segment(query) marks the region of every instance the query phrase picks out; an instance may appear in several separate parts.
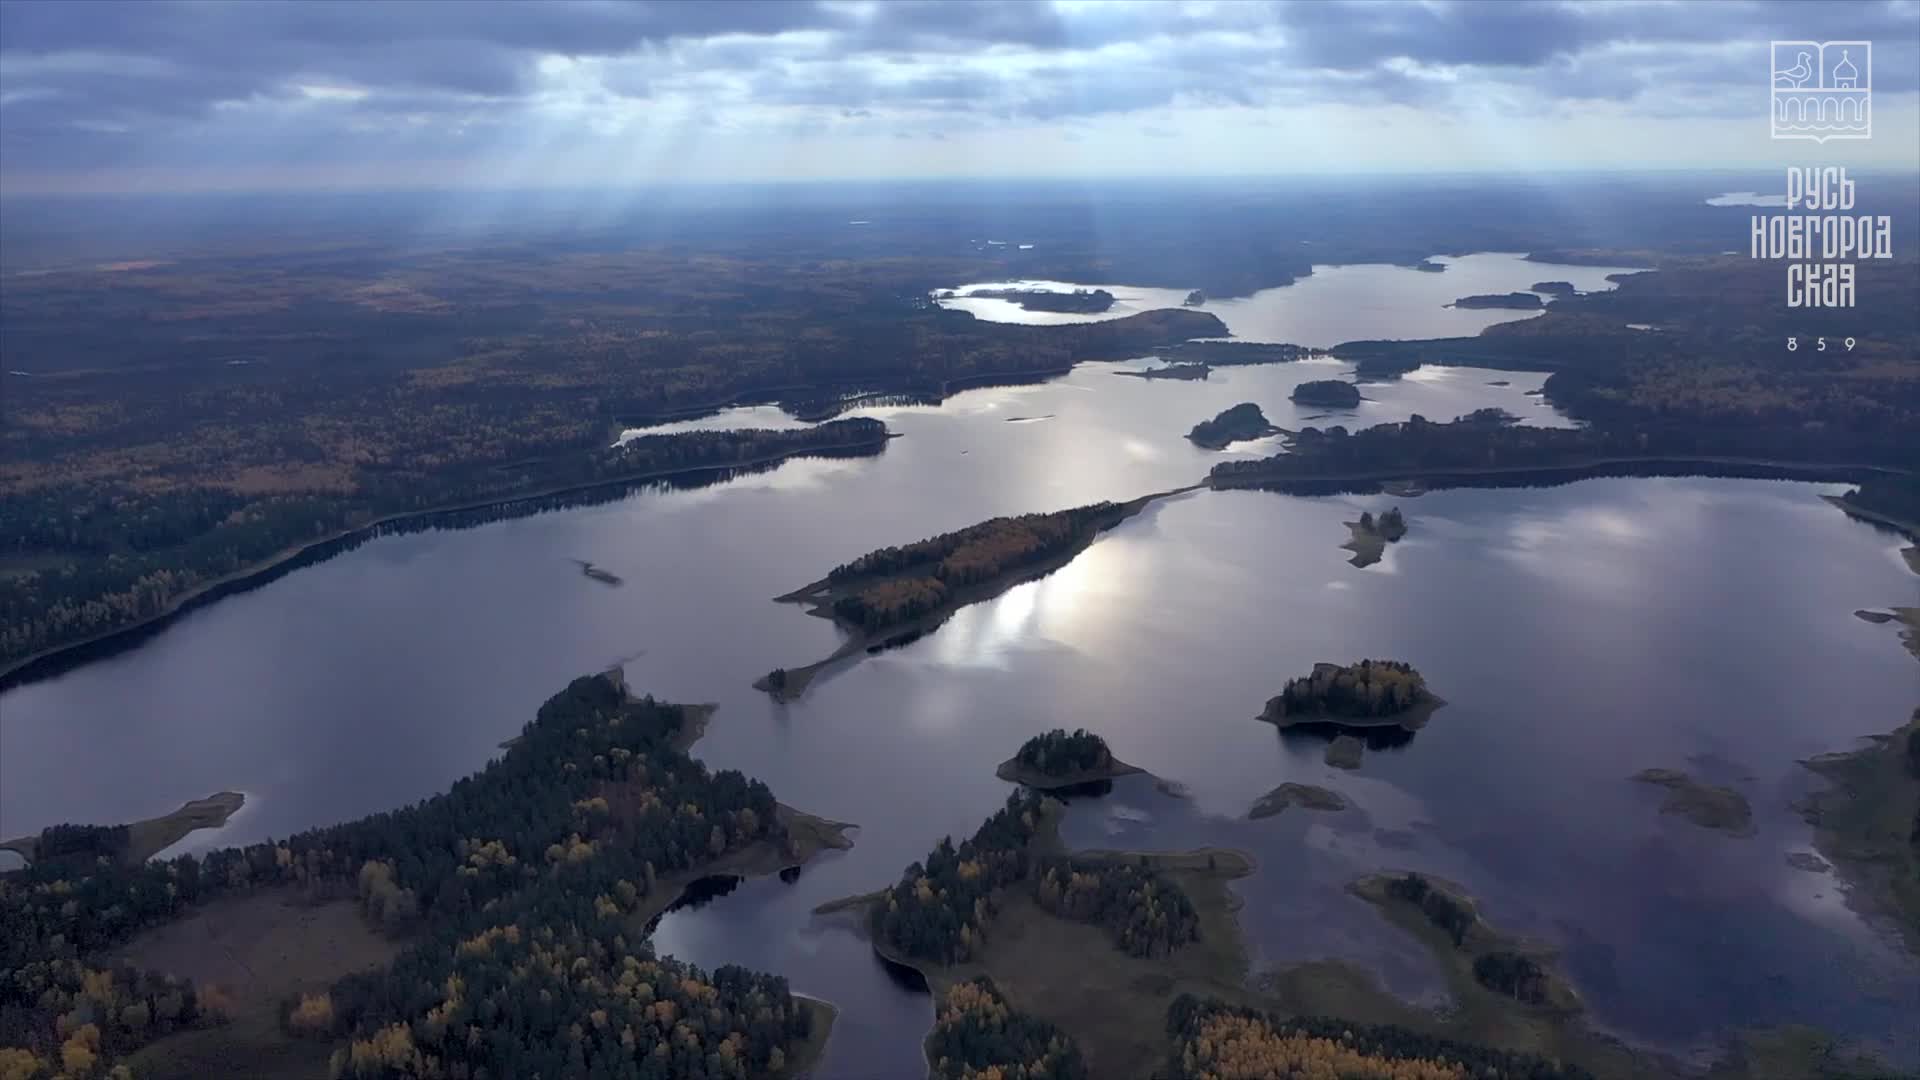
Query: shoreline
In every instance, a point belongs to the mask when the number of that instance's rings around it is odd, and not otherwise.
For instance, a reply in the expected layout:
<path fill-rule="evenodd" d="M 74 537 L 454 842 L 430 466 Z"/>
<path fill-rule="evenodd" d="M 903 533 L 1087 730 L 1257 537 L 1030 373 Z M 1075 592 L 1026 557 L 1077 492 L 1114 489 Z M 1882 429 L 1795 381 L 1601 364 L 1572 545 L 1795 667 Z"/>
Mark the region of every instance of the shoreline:
<path fill-rule="evenodd" d="M 1317 727 L 1361 731 L 1397 728 L 1409 732 L 1419 731 L 1438 710 L 1448 704 L 1446 700 L 1429 693 L 1425 699 L 1397 713 L 1378 717 L 1345 717 L 1323 711 L 1310 714 L 1295 714 L 1270 717 L 1265 710 L 1255 719 L 1272 725 L 1281 732 L 1297 728 L 1312 729 Z"/>
<path fill-rule="evenodd" d="M 1557 483 L 1605 477 L 1703 476 L 1713 478 L 1781 479 L 1808 482 L 1854 482 L 1869 474 L 1905 476 L 1912 472 L 1891 466 L 1856 463 L 1819 463 L 1716 456 L 1650 455 L 1642 457 L 1608 458 L 1565 463 L 1468 468 L 1452 467 L 1432 470 L 1404 467 L 1363 470 L 1358 472 L 1261 476 L 1252 474 L 1229 481 L 1210 476 L 1202 484 L 1212 490 L 1263 490 L 1289 494 L 1314 495 L 1341 493 L 1370 493 L 1386 483 L 1419 481 L 1424 490 L 1505 486 L 1496 484 L 1480 485 L 1474 481 L 1545 474 L 1565 474 Z"/>
<path fill-rule="evenodd" d="M 885 446 L 895 435 L 890 432 L 877 439 L 800 448 L 724 464 L 706 464 L 647 471 L 499 497 L 386 515 L 283 550 L 265 559 L 199 584 L 171 601 L 158 612 L 137 621 L 61 645 L 49 647 L 0 667 L 0 691 L 50 678 L 96 659 L 103 659 L 132 644 L 203 605 L 265 585 L 319 549 L 365 538 L 388 526 L 445 515 L 498 508 L 522 502 L 641 483 L 676 476 L 758 467 L 806 455 Z M 73 658 L 73 654 L 96 649 L 104 650 L 98 656 Z"/>
<path fill-rule="evenodd" d="M 1020 764 L 1017 757 L 1007 759 L 998 766 L 995 774 L 999 779 L 1041 791 L 1050 791 L 1113 780 L 1120 777 L 1146 773 L 1145 769 L 1111 758 L 1107 767 L 1085 770 L 1066 777 L 1055 777 Z"/>

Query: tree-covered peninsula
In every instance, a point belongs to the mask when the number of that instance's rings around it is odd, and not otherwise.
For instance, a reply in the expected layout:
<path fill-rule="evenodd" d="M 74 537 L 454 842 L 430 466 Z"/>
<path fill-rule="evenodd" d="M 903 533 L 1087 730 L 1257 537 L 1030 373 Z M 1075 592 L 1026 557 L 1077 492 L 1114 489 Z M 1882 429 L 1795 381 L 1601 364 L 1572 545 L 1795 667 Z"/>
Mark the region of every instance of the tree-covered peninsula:
<path fill-rule="evenodd" d="M 1014 757 L 998 766 L 997 774 L 1001 779 L 1042 790 L 1072 787 L 1144 771 L 1114 757 L 1104 739 L 1081 728 L 1069 733 L 1062 729 L 1055 729 L 1027 740 Z"/>
<path fill-rule="evenodd" d="M 278 1009 L 285 1040 L 333 1043 L 333 1077 L 497 1076 L 681 1078 L 789 1075 L 826 1014 L 790 994 L 784 979 L 727 966 L 710 972 L 652 953 L 647 925 L 693 877 L 720 869 L 759 872 L 802 861 L 823 836 L 777 802 L 766 786 L 732 770 L 713 772 L 685 754 L 698 710 L 630 696 L 616 675 L 578 679 L 546 703 L 502 756 L 442 794 L 402 809 L 254 845 L 137 864 L 112 859 L 39 861 L 0 880 L 0 1035 L 18 1075 L 95 1075 L 144 1044 L 182 1029 L 218 1023 L 222 1013 Z M 314 903 L 354 903 L 372 924 L 406 943 L 390 964 L 279 1003 L 213 1000 L 182 978 L 102 967 L 103 953 L 145 929 L 176 920 L 219 898 L 297 896 Z M 69 827 L 42 834 L 55 847 L 82 835 Z"/>
<path fill-rule="evenodd" d="M 797 699 L 813 676 L 827 665 L 875 648 L 904 643 L 935 628 L 960 607 L 992 598 L 1016 584 L 1050 573 L 1072 559 L 1098 536 L 1169 493 L 1157 493 L 1121 503 L 1103 502 L 1058 511 L 997 518 L 910 544 L 877 549 L 832 569 L 825 578 L 774 599 L 807 605 L 810 614 L 830 619 L 849 634 L 848 640 L 828 658 L 800 668 L 779 668 L 756 681 L 755 686 L 782 700 Z"/>
<path fill-rule="evenodd" d="M 1445 702 L 1429 691 L 1422 676 L 1408 664 L 1399 661 L 1364 659 L 1352 665 L 1317 663 L 1310 675 L 1289 679 L 1281 693 L 1268 700 L 1260 719 L 1284 728 L 1302 724 L 1325 724 L 1347 727 L 1399 726 L 1413 731 Z"/>
<path fill-rule="evenodd" d="M 1186 437 L 1199 446 L 1210 449 L 1221 449 L 1236 441 L 1255 439 L 1280 433 L 1280 429 L 1270 423 L 1256 403 L 1242 402 L 1222 411 L 1211 419 L 1195 424 Z"/>

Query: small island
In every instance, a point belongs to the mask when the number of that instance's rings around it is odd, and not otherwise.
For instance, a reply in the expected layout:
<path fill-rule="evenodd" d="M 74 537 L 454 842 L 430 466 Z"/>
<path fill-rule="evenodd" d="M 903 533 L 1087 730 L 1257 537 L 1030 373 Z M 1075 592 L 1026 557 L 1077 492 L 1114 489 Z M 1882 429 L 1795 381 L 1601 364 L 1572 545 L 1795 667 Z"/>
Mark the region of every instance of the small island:
<path fill-rule="evenodd" d="M 1310 675 L 1289 680 L 1281 693 L 1270 699 L 1259 719 L 1283 729 L 1300 725 L 1326 725 L 1338 728 L 1371 728 L 1397 726 L 1409 731 L 1418 729 L 1445 702 L 1427 689 L 1423 677 L 1408 664 L 1398 661 L 1364 659 L 1356 664 L 1344 666 L 1318 662 Z"/>
<path fill-rule="evenodd" d="M 1208 302 L 1205 293 L 1201 290 L 1196 289 L 1189 292 L 1183 303 L 1183 306 L 1190 307 L 1197 307 L 1205 305 Z"/>
<path fill-rule="evenodd" d="M 1350 564 L 1356 567 L 1365 567 L 1379 561 L 1387 544 L 1397 542 L 1406 534 L 1407 529 L 1403 515 L 1397 506 L 1386 511 L 1376 520 L 1371 512 L 1363 512 L 1359 520 L 1344 523 L 1350 531 L 1350 538 L 1342 547 L 1353 552 Z"/>
<path fill-rule="evenodd" d="M 1102 289 L 1077 289 L 1071 292 L 1060 292 L 1042 289 L 991 289 L 972 291 L 966 297 L 1007 300 L 1017 303 L 1023 310 L 1056 313 L 1095 314 L 1108 311 L 1115 302 L 1114 294 Z"/>
<path fill-rule="evenodd" d="M 1678 770 L 1651 768 L 1634 775 L 1636 781 L 1666 788 L 1668 792 L 1660 807 L 1662 813 L 1682 816 L 1697 826 L 1722 832 L 1734 837 L 1750 837 L 1755 833 L 1750 803 L 1742 794 L 1729 788 L 1707 785 Z"/>
<path fill-rule="evenodd" d="M 1445 272 L 1447 268 L 1446 264 L 1440 263 L 1427 259 L 1413 265 L 1413 270 L 1429 273 L 1438 273 Z"/>
<path fill-rule="evenodd" d="M 1222 449 L 1236 441 L 1255 439 L 1281 433 L 1280 429 L 1270 423 L 1256 403 L 1242 402 L 1218 413 L 1214 418 L 1195 425 L 1187 435 L 1188 439 L 1201 447 L 1209 449 Z"/>
<path fill-rule="evenodd" d="M 1210 364 L 1202 362 L 1167 364 L 1160 367 L 1137 370 L 1118 371 L 1114 374 L 1145 379 L 1205 380 L 1210 374 Z"/>
<path fill-rule="evenodd" d="M 1332 812 L 1344 811 L 1348 805 L 1345 798 L 1337 792 L 1317 786 L 1295 783 L 1283 783 L 1259 799 L 1248 813 L 1248 819 L 1256 820 L 1277 815 L 1292 806 L 1299 806 L 1309 810 Z"/>
<path fill-rule="evenodd" d="M 615 586 L 623 585 L 623 579 L 587 560 L 574 559 L 584 576 L 600 583 Z"/>
<path fill-rule="evenodd" d="M 1291 391 L 1290 400 L 1297 404 L 1333 408 L 1356 408 L 1361 400 L 1361 394 L 1353 384 L 1340 380 L 1311 380 L 1299 384 Z"/>
<path fill-rule="evenodd" d="M 1082 728 L 1070 733 L 1061 728 L 1030 738 L 1014 757 L 999 765 L 995 773 L 1000 779 L 1038 790 L 1062 789 L 1144 772 L 1141 768 L 1117 760 L 1101 737 Z"/>
<path fill-rule="evenodd" d="M 1360 768 L 1366 747 L 1364 740 L 1352 735 L 1342 734 L 1333 739 L 1328 745 L 1324 753 L 1323 759 L 1328 766 L 1350 770 Z"/>
<path fill-rule="evenodd" d="M 1544 308 L 1544 302 L 1540 296 L 1530 292 L 1513 292 L 1504 294 L 1482 294 L 1464 297 L 1456 300 L 1452 306 L 1458 309 L 1489 309 L 1540 310 Z"/>
<path fill-rule="evenodd" d="M 1564 281 L 1544 281 L 1535 283 L 1530 286 L 1530 292 L 1547 294 L 1555 297 L 1572 296 L 1576 291 L 1575 286 L 1570 282 Z"/>

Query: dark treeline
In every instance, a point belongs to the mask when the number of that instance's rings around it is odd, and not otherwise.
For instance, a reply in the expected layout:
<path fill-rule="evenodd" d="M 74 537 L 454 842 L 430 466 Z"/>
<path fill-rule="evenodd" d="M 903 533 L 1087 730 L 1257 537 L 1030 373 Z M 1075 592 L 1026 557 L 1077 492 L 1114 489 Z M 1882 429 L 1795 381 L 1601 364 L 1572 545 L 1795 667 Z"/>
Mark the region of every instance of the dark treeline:
<path fill-rule="evenodd" d="M 942 838 L 923 863 L 909 864 L 899 881 L 876 900 L 870 914 L 871 928 L 878 941 L 910 959 L 948 965 L 976 956 L 996 909 L 993 891 L 1026 878 L 1030 864 L 1029 843 L 1041 825 L 1042 796 L 1028 791 L 1011 795 L 1004 807 L 986 820 L 973 836 L 955 847 L 950 836 Z"/>
<path fill-rule="evenodd" d="M 1219 1076 L 1260 1077 L 1264 1080 L 1304 1080 L 1321 1077 L 1362 1077 L 1434 1076 L 1440 1068 L 1457 1068 L 1462 1075 L 1507 1080 L 1594 1080 L 1591 1072 L 1577 1066 L 1560 1064 L 1538 1055 L 1506 1051 L 1447 1039 L 1392 1025 L 1367 1025 L 1334 1018 L 1303 1016 L 1285 1018 L 1184 993 L 1169 1008 L 1166 1029 L 1175 1042 L 1165 1074 L 1170 1080 L 1211 1080 Z"/>
<path fill-rule="evenodd" d="M 1364 659 L 1353 665 L 1316 664 L 1311 675 L 1289 679 L 1281 694 L 1269 700 L 1265 711 L 1269 720 L 1295 716 L 1319 716 L 1369 718 L 1392 716 L 1432 700 L 1421 675 L 1405 662 Z"/>
<path fill-rule="evenodd" d="M 1904 524 L 1909 531 L 1920 530 L 1920 476 L 1885 476 L 1872 478 L 1846 493 L 1842 498 L 1843 504 Z"/>
<path fill-rule="evenodd" d="M 0 575 L 0 663 L 154 617 L 184 594 L 209 582 L 266 561 L 288 550 L 388 516 L 575 485 L 589 485 L 662 470 L 733 466 L 807 449 L 882 443 L 887 432 L 880 421 L 856 417 L 806 429 L 683 433 L 643 436 L 618 447 L 587 449 L 533 461 L 433 471 L 430 481 L 369 465 L 352 493 L 245 495 L 220 489 L 125 492 L 110 479 L 84 484 L 42 487 L 0 495 L 0 557 L 55 553 L 61 564 L 29 574 Z"/>
<path fill-rule="evenodd" d="M 1049 776 L 1058 777 L 1107 768 L 1113 764 L 1113 755 L 1102 737 L 1082 728 L 1070 733 L 1060 728 L 1032 737 L 1021 746 L 1015 758 L 1019 764 Z"/>
<path fill-rule="evenodd" d="M 1078 289 L 1068 292 L 1043 289 L 972 290 L 967 296 L 1014 301 L 1024 310 L 1034 311 L 1076 313 L 1101 313 L 1110 309 L 1115 301 L 1114 294 L 1104 289 Z"/>
<path fill-rule="evenodd" d="M 508 752 L 447 792 L 406 808 L 261 844 L 129 867 L 104 859 L 73 878 L 64 867 L 38 864 L 0 880 L 0 1010 L 15 1018 L 10 1041 L 51 1058 L 74 1025 L 56 993 L 84 957 L 208 899 L 270 885 L 299 886 L 317 897 L 356 893 L 369 919 L 386 929 L 423 935 L 388 971 L 348 978 L 331 993 L 288 1009 L 289 1027 L 296 1032 L 351 1040 L 337 1055 L 344 1076 L 424 1076 L 434 1060 L 451 1075 L 726 1077 L 774 1071 L 774 1050 L 805 1033 L 808 1014 L 792 1002 L 784 981 L 725 968 L 711 976 L 647 953 L 636 915 L 674 875 L 755 843 L 785 844 L 771 791 L 733 770 L 713 773 L 675 747 L 686 720 L 682 707 L 630 697 L 612 677 L 579 678 L 547 702 Z M 513 991 L 531 978 L 545 993 Z"/>
<path fill-rule="evenodd" d="M 1476 958 L 1473 965 L 1473 973 L 1477 981 L 1494 991 L 1529 1004 L 1543 1004 L 1549 1000 L 1550 981 L 1546 972 L 1532 957 L 1509 951 L 1497 951 L 1484 954 Z"/>
<path fill-rule="evenodd" d="M 1200 937 L 1198 912 L 1185 892 L 1155 871 L 1118 860 L 1093 860 L 1056 857 L 1040 860 L 1033 870 L 1035 900 L 1044 911 L 1066 918 L 1096 924 L 1108 930 L 1121 950 L 1136 957 L 1162 957 Z"/>
<path fill-rule="evenodd" d="M 1473 912 L 1442 890 L 1434 887 L 1423 877 L 1417 874 L 1409 873 L 1387 881 L 1386 890 L 1389 896 L 1412 904 L 1420 908 L 1430 922 L 1449 936 L 1456 947 L 1461 946 L 1477 921 Z"/>
<path fill-rule="evenodd" d="M 933 1080 L 1084 1080 L 1089 1075 L 1075 1040 L 1050 1023 L 1009 1008 L 990 979 L 983 976 L 955 984 L 942 999 L 933 1029 L 925 1043 Z"/>
<path fill-rule="evenodd" d="M 103 826 L 68 824 L 47 827 L 39 835 L 34 846 L 34 861 L 40 861 L 79 857 L 90 860 L 98 857 L 119 858 L 129 849 L 130 830 L 127 825 Z"/>
<path fill-rule="evenodd" d="M 1576 468 L 1597 463 L 1670 459 L 1729 458 L 1762 462 L 1828 462 L 1838 467 L 1872 462 L 1874 450 L 1804 430 L 1691 428 L 1686 426 L 1558 429 L 1513 425 L 1510 416 L 1499 409 L 1484 409 L 1452 422 L 1437 425 L 1417 415 L 1404 423 L 1386 423 L 1350 433 L 1343 427 L 1305 428 L 1294 437 L 1291 452 L 1261 460 L 1221 462 L 1209 474 L 1215 486 L 1305 486 L 1344 478 L 1441 477 L 1526 469 Z"/>
<path fill-rule="evenodd" d="M 1117 518 L 1118 504 L 1104 502 L 1059 511 L 996 518 L 911 544 L 878 549 L 830 570 L 826 581 L 835 586 L 857 586 L 867 578 L 881 579 L 835 600 L 834 616 L 866 631 L 880 629 L 924 615 L 946 603 L 954 589 L 986 581 L 1004 573 L 1072 550 Z"/>

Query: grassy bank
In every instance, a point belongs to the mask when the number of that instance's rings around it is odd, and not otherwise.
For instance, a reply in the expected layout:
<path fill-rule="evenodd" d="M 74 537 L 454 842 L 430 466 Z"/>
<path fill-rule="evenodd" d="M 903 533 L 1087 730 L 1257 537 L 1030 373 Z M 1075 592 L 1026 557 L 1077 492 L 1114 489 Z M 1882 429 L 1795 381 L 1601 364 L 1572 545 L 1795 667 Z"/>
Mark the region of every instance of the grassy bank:
<path fill-rule="evenodd" d="M 1891 920 L 1913 953 L 1920 954 L 1920 847 L 1914 831 L 1920 826 L 1920 776 L 1912 759 L 1908 740 L 1920 738 L 1920 711 L 1918 707 L 1907 724 L 1887 734 L 1873 737 L 1868 745 L 1854 752 L 1823 755 L 1802 763 L 1831 785 L 1807 798 L 1796 807 L 1815 829 L 1815 845 L 1849 883 L 1848 904 L 1871 918 Z"/>

